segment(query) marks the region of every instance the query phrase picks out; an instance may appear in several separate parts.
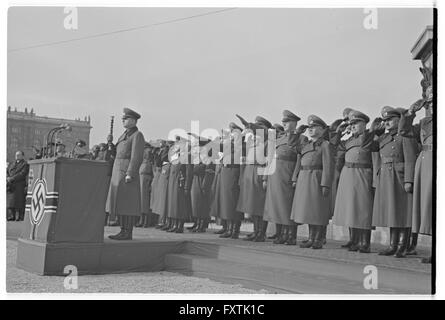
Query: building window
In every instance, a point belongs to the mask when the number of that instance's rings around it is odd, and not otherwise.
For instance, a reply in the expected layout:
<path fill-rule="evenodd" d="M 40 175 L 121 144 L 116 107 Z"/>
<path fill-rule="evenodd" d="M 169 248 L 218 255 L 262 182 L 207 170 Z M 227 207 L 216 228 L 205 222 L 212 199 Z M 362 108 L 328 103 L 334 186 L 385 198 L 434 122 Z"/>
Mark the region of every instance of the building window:
<path fill-rule="evenodd" d="M 16 127 L 14 127 L 11 129 L 12 133 L 14 133 L 16 134 L 20 133 L 20 128 Z"/>

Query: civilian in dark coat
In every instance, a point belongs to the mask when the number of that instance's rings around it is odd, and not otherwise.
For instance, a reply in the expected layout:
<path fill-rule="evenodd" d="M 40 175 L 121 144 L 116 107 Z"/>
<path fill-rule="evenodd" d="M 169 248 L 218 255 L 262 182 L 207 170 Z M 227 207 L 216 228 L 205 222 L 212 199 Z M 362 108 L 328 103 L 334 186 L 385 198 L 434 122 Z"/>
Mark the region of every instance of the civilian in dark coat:
<path fill-rule="evenodd" d="M 17 221 L 22 221 L 24 217 L 25 205 L 27 189 L 27 180 L 29 169 L 29 165 L 24 159 L 24 155 L 23 151 L 17 151 L 15 155 L 16 160 L 8 165 L 7 170 L 7 201 L 8 221 L 16 220 Z M 18 213 L 17 219 L 15 216 L 17 211 Z"/>

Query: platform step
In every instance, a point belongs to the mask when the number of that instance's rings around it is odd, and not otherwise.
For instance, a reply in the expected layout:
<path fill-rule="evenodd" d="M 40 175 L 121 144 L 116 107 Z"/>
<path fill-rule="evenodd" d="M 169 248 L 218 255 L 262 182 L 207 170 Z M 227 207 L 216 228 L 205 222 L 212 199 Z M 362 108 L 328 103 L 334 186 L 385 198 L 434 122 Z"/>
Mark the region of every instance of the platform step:
<path fill-rule="evenodd" d="M 190 254 L 167 254 L 164 261 L 166 270 L 192 276 L 207 278 L 225 283 L 240 284 L 245 287 L 258 290 L 263 289 L 267 290 L 267 293 L 283 293 L 328 294 L 337 294 L 341 292 L 344 294 L 368 294 L 377 293 L 382 294 L 409 293 L 411 292 L 385 286 L 371 291 L 365 289 L 363 285 L 363 275 L 355 280 L 352 280 L 348 271 L 338 270 L 338 265 L 337 267 L 331 266 L 332 269 L 337 269 L 337 273 L 335 276 L 333 271 L 328 275 L 321 273 L 314 273 L 312 269 L 317 269 L 318 265 L 308 269 L 308 265 L 302 265 L 296 264 L 294 270 L 286 268 L 282 268 L 278 260 L 275 267 L 261 265 L 253 261 L 246 263 Z"/>

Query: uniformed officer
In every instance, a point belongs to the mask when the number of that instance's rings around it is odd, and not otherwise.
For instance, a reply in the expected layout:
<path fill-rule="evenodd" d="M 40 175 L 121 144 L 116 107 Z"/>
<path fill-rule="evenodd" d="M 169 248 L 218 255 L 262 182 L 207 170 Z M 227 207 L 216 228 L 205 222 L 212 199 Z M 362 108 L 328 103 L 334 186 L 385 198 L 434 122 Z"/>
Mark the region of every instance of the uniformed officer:
<path fill-rule="evenodd" d="M 339 144 L 337 140 L 341 141 L 346 139 L 350 132 L 349 117 L 349 113 L 354 109 L 348 108 L 343 109 L 343 118 L 335 120 L 329 127 L 328 134 L 328 140 L 332 149 L 332 152 L 334 156 L 334 171 L 333 182 L 331 190 L 331 212 L 333 217 L 335 207 L 336 197 L 341 170 L 344 164 L 344 155 L 345 151 L 341 144 Z M 349 241 L 340 247 L 349 248 L 352 243 L 351 236 L 351 228 L 349 228 Z M 310 239 L 303 241 L 304 244 Z"/>
<path fill-rule="evenodd" d="M 308 224 L 310 229 L 311 239 L 306 243 L 300 246 L 306 248 L 321 249 L 323 245 L 323 241 L 324 227 L 328 224 L 331 215 L 330 204 L 330 190 L 332 185 L 333 169 L 333 156 L 328 142 L 323 137 L 327 128 L 326 123 L 320 118 L 314 115 L 309 115 L 307 123 L 308 133 L 310 140 L 297 146 L 298 154 L 297 164 L 294 171 L 292 179 L 295 187 L 295 192 L 293 200 L 291 218 L 296 224 Z"/>
<path fill-rule="evenodd" d="M 172 221 L 172 226 L 166 232 L 184 233 L 184 222 L 191 216 L 190 199 L 190 192 L 189 194 L 193 176 L 193 168 L 190 164 L 189 157 L 189 141 L 178 136 L 176 141 L 169 153 L 170 169 L 168 181 L 167 210 L 167 215 Z"/>
<path fill-rule="evenodd" d="M 253 233 L 248 236 L 243 240 L 259 242 L 264 242 L 265 240 L 267 225 L 263 220 L 265 197 L 266 192 L 262 183 L 262 175 L 258 173 L 266 167 L 265 147 L 267 143 L 267 130 L 271 128 L 272 124 L 266 119 L 260 116 L 256 116 L 255 123 L 248 123 L 244 121 L 245 130 L 243 132 L 246 139 L 245 143 L 246 145 L 245 161 L 242 165 L 243 169 L 240 175 L 240 193 L 237 206 L 237 210 L 248 214 L 252 218 L 254 228 Z"/>
<path fill-rule="evenodd" d="M 153 178 L 153 167 L 152 146 L 146 141 L 145 145 L 142 164 L 139 169 L 140 180 L 141 188 L 140 186 L 141 194 L 141 217 L 136 227 L 147 227 L 151 224 L 151 220 L 150 199 L 151 185 Z"/>
<path fill-rule="evenodd" d="M 219 219 L 226 220 L 226 232 L 220 235 L 221 238 L 231 238 L 236 239 L 239 237 L 241 222 L 243 214 L 236 210 L 239 196 L 239 187 L 240 163 L 242 144 L 241 128 L 234 123 L 229 123 L 230 133 L 222 138 L 222 157 L 220 167 L 220 175 L 215 186 L 214 195 L 211 212 L 218 215 Z"/>
<path fill-rule="evenodd" d="M 206 231 L 210 218 L 209 214 L 211 201 L 211 187 L 213 182 L 215 171 L 215 164 L 212 163 L 212 150 L 207 150 L 206 145 L 211 142 L 210 140 L 199 136 L 194 136 L 197 140 L 192 147 L 193 178 L 190 191 L 192 212 L 192 216 L 194 219 L 194 225 L 189 230 L 192 232 L 196 232 L 201 233 Z"/>
<path fill-rule="evenodd" d="M 390 245 L 388 249 L 379 252 L 380 255 L 393 255 L 397 257 L 404 257 L 406 252 L 408 241 L 408 232 L 412 225 L 412 193 L 413 189 L 415 160 L 417 155 L 416 145 L 412 139 L 401 136 L 398 132 L 398 126 L 401 114 L 401 110 L 387 106 L 382 108 L 382 116 L 385 126 L 386 132 L 379 137 L 379 158 L 380 168 L 376 176 L 376 180 L 374 184 L 376 188 L 373 210 L 373 216 L 372 225 L 379 227 L 390 227 Z"/>
<path fill-rule="evenodd" d="M 413 213 L 412 240 L 406 254 L 416 254 L 417 237 L 419 233 L 426 235 L 432 235 L 432 185 L 433 131 L 433 116 L 432 93 L 430 92 L 427 96 L 413 104 L 406 113 L 403 113 L 399 124 L 399 131 L 403 136 L 416 139 L 421 144 L 421 151 L 417 158 L 415 167 L 413 193 Z M 413 121 L 416 115 L 422 108 L 425 108 L 425 117 L 420 120 L 418 124 L 413 125 Z M 422 263 L 431 263 L 431 257 L 422 259 Z"/>
<path fill-rule="evenodd" d="M 265 202 L 263 219 L 276 225 L 276 234 L 270 238 L 274 239 L 274 244 L 281 244 L 296 245 L 296 228 L 295 224 L 290 218 L 294 193 L 292 186 L 292 176 L 297 160 L 297 154 L 296 145 L 308 140 L 305 136 L 293 134 L 300 119 L 296 114 L 284 109 L 282 121 L 285 133 L 276 135 L 275 150 L 268 152 L 268 165 L 266 169 L 266 173 L 263 177 L 263 186 L 266 190 Z M 289 237 L 289 231 L 291 231 L 291 235 Z M 269 146 L 269 149 L 273 146 Z"/>
<path fill-rule="evenodd" d="M 372 187 L 373 178 L 372 161 L 372 152 L 376 150 L 376 144 L 374 141 L 374 132 L 366 129 L 366 125 L 370 120 L 366 114 L 356 110 L 351 110 L 348 116 L 348 125 L 350 125 L 352 136 L 345 141 L 341 141 L 340 137 L 346 127 L 340 125 L 337 134 L 337 139 L 330 141 L 340 150 L 344 150 L 343 154 L 338 154 L 343 160 L 337 159 L 337 163 L 343 163 L 339 180 L 335 204 L 334 217 L 333 221 L 335 225 L 348 227 L 351 231 L 351 244 L 348 249 L 351 251 L 359 251 L 363 253 L 370 253 L 370 244 L 373 202 L 374 197 Z"/>
<path fill-rule="evenodd" d="M 137 120 L 141 117 L 138 113 L 128 108 L 124 108 L 122 117 L 123 125 L 126 130 L 118 140 L 116 146 L 116 158 L 114 162 L 110 186 L 106 206 L 106 212 L 109 212 L 112 218 L 117 215 L 120 215 L 122 221 L 121 230 L 118 234 L 109 236 L 110 239 L 119 240 L 131 240 L 133 227 L 141 213 L 141 198 L 139 176 L 139 169 L 143 159 L 144 145 L 145 141 L 143 135 L 137 128 Z"/>
<path fill-rule="evenodd" d="M 153 211 L 159 215 L 159 219 L 161 222 L 162 226 L 160 229 L 165 231 L 170 229 L 173 227 L 173 223 L 172 219 L 167 216 L 168 187 L 170 172 L 171 163 L 169 161 L 169 151 L 174 142 L 169 140 L 170 141 L 165 141 L 161 149 L 160 157 L 161 169 L 161 173 L 158 182 L 157 187 L 158 189 L 156 193 L 157 195 L 156 200 Z"/>

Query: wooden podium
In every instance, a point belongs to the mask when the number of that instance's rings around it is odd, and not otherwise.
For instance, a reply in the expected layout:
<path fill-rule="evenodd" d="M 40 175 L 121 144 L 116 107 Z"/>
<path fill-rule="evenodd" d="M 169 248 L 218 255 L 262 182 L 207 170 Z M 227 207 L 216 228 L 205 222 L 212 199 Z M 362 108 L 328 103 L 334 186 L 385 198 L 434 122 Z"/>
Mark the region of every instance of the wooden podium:
<path fill-rule="evenodd" d="M 105 206 L 109 182 L 109 163 L 104 161 L 95 161 L 64 158 L 49 158 L 29 162 L 30 166 L 28 190 L 24 223 L 21 236 L 18 240 L 17 259 L 17 266 L 31 272 L 41 274 L 63 274 L 65 266 L 73 265 L 80 269 L 92 269 L 97 262 L 104 236 Z"/>

